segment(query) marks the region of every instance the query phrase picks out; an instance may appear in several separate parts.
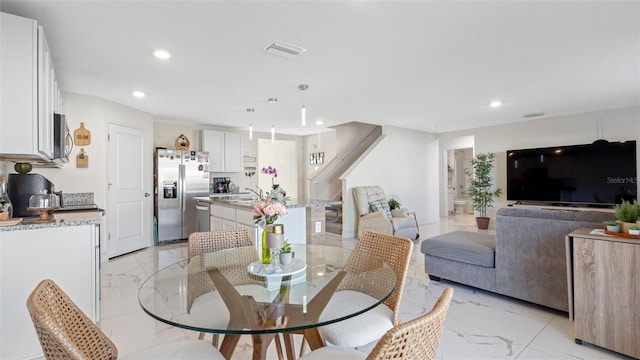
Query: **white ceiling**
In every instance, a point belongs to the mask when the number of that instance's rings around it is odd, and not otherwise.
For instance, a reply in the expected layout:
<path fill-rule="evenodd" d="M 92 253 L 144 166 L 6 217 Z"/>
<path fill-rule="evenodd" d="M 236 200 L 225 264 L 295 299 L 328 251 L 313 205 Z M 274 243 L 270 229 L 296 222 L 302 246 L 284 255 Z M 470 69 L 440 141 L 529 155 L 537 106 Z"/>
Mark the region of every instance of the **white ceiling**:
<path fill-rule="evenodd" d="M 200 123 L 246 129 L 251 122 L 256 131 L 268 131 L 273 123 L 277 132 L 298 135 L 312 134 L 323 128 L 353 121 L 402 127 L 437 133 L 526 120 L 522 115 L 543 112 L 545 117 L 640 105 L 640 1 L 247 1 L 58 1 L 0 1 L 2 11 L 37 19 L 44 27 L 63 91 L 94 95 L 152 113 L 160 121 Z M 275 39 L 308 49 L 294 60 L 276 56 L 261 51 Z M 158 48 L 168 49 L 173 57 L 167 61 L 157 60 L 151 53 Z M 304 100 L 307 110 L 307 127 L 301 128 L 299 110 Z M 489 101 L 500 99 L 505 105 L 497 109 L 488 108 Z M 137 100 L 130 95 L 135 90 L 143 90 L 147 97 Z M 297 85 L 308 84 L 310 89 L 302 94 Z M 273 106 L 266 102 L 271 96 L 280 100 Z M 312 125 L 318 119 L 325 121 L 322 128 Z M 246 108 L 255 108 L 254 114 L 247 114 Z"/>

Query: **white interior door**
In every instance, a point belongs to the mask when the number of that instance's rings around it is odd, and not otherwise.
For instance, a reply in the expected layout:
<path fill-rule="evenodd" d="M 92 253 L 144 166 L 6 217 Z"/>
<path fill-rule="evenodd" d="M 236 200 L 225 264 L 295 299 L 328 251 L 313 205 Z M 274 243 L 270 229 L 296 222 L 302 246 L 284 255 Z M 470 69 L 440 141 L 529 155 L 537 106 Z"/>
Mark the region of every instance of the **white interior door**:
<path fill-rule="evenodd" d="M 117 256 L 150 246 L 153 244 L 151 220 L 152 203 L 151 190 L 151 161 L 152 157 L 149 142 L 149 135 L 147 129 L 139 129 L 108 123 L 109 142 L 108 165 L 108 204 L 109 214 L 107 244 L 109 258 Z"/>

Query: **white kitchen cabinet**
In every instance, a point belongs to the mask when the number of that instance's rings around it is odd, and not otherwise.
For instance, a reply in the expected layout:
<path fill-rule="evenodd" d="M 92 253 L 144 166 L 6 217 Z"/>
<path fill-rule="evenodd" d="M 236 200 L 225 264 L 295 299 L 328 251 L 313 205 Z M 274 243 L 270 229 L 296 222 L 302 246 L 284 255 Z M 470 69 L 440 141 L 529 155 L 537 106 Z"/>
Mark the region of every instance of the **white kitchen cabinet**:
<path fill-rule="evenodd" d="M 53 111 L 61 111 L 60 94 L 51 56 L 42 27 L 34 20 L 0 12 L 0 35 L 2 39 L 0 43 L 0 110 L 0 159 L 28 161 L 48 161 L 53 159 Z"/>
<path fill-rule="evenodd" d="M 210 172 L 242 172 L 242 147 L 240 134 L 220 131 L 203 129 L 201 132 L 201 151 L 205 151 L 209 153 L 209 166 Z"/>
<path fill-rule="evenodd" d="M 249 231 L 251 239 L 255 242 L 255 235 L 256 227 L 253 221 L 253 210 L 247 210 L 239 209 L 229 206 L 212 205 L 210 207 L 210 231 L 227 230 L 237 228 L 245 228 Z"/>
<path fill-rule="evenodd" d="M 42 355 L 42 350 L 26 307 L 26 300 L 31 292 L 41 280 L 49 278 L 56 282 L 92 321 L 99 321 L 99 225 L 88 225 L 49 227 L 35 229 L 8 231 L 0 231 L 0 316 L 0 359 L 34 358 Z"/>

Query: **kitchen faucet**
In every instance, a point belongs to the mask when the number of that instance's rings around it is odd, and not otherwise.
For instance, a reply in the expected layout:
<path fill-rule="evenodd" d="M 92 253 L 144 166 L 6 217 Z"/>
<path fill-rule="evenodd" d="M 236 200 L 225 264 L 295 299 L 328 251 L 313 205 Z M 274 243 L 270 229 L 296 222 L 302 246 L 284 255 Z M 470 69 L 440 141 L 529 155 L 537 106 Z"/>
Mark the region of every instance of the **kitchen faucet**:
<path fill-rule="evenodd" d="M 245 188 L 245 190 L 247 190 L 253 193 L 258 196 L 262 201 L 263 197 L 263 190 L 256 186 L 256 187 L 259 191 L 259 193 L 256 191 L 250 188 Z"/>

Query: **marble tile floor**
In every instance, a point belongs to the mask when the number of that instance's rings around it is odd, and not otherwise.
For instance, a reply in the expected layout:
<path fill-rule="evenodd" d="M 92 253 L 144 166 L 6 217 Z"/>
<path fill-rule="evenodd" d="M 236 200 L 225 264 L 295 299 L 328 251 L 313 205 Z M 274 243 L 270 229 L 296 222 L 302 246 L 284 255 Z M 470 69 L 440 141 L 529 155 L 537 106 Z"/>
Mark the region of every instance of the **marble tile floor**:
<path fill-rule="evenodd" d="M 628 359 L 624 356 L 589 344 L 577 345 L 573 339 L 567 314 L 469 287 L 449 282 L 431 282 L 424 271 L 424 259 L 419 249 L 420 242 L 416 240 L 402 301 L 401 309 L 403 322 L 429 311 L 446 285 L 454 288 L 454 294 L 438 352 L 439 359 Z M 101 316 L 100 327 L 118 347 L 120 355 L 124 356 L 132 351 L 155 346 L 171 341 L 198 337 L 195 332 L 172 327 L 153 319 L 142 311 L 137 301 L 137 289 L 145 279 L 160 268 L 186 258 L 186 243 L 177 243 L 146 249 L 114 259 L 101 265 Z M 456 230 L 476 231 L 473 215 L 457 214 L 443 219 L 438 223 L 420 226 L 421 239 Z M 249 337 L 242 337 L 232 359 L 251 359 L 251 345 Z M 356 239 L 344 239 L 328 233 L 323 244 L 353 248 Z M 278 359 L 272 344 L 269 349 L 268 359 Z M 373 343 L 359 349 L 365 353 L 371 350 Z M 301 336 L 296 336 L 297 343 Z"/>

